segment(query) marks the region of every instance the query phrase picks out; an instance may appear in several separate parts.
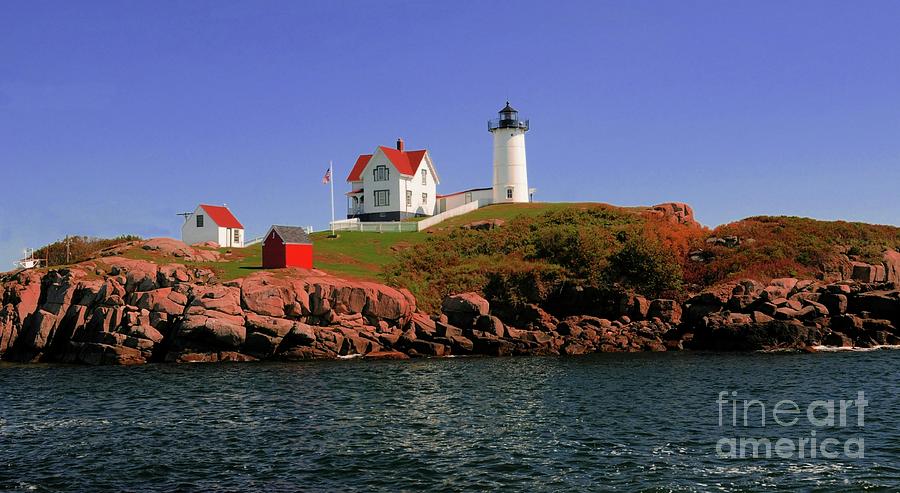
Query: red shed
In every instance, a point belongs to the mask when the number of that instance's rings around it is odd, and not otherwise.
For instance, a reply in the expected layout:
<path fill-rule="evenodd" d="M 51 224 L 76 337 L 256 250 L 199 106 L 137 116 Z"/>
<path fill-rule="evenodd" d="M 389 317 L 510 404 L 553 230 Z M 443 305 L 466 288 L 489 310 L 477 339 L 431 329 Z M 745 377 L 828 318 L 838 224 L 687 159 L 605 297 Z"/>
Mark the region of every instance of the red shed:
<path fill-rule="evenodd" d="M 304 229 L 300 227 L 273 225 L 268 232 L 263 241 L 262 248 L 263 268 L 272 268 L 298 267 L 312 270 L 313 262 L 312 255 L 313 249 L 312 242 Z"/>

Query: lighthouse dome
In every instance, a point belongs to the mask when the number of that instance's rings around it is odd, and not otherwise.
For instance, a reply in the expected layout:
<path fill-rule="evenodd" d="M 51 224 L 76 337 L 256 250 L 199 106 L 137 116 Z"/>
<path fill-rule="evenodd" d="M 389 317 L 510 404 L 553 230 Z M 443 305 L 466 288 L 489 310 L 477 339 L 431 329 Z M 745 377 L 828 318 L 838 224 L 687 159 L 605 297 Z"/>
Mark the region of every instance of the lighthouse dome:
<path fill-rule="evenodd" d="M 529 123 L 528 120 L 521 120 L 518 115 L 518 111 L 512 107 L 507 100 L 505 107 L 499 111 L 499 118 L 489 121 L 489 131 L 493 131 L 500 128 L 518 128 L 527 131 L 529 127 Z"/>

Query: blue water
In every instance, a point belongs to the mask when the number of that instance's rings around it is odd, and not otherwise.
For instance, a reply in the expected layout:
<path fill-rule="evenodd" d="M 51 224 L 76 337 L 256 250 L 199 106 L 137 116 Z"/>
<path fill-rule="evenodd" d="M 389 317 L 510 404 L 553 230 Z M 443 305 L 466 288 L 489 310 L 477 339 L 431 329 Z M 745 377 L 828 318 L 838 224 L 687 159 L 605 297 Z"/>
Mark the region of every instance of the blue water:
<path fill-rule="evenodd" d="M 404 362 L 358 360 L 281 364 L 152 365 L 137 367 L 0 366 L 0 489 L 46 491 L 392 491 L 411 490 L 454 491 L 489 490 L 544 491 L 723 491 L 771 489 L 827 491 L 900 490 L 900 351 L 798 355 L 665 353 L 553 358 L 532 357 L 412 360 Z M 789 398 L 802 404 L 818 399 L 852 399 L 862 390 L 869 401 L 863 427 L 818 429 L 818 437 L 863 438 L 865 458 L 718 458 L 716 442 L 724 436 L 777 437 L 809 436 L 810 426 L 751 428 L 719 427 L 718 393 L 723 390 L 770 403 Z"/>

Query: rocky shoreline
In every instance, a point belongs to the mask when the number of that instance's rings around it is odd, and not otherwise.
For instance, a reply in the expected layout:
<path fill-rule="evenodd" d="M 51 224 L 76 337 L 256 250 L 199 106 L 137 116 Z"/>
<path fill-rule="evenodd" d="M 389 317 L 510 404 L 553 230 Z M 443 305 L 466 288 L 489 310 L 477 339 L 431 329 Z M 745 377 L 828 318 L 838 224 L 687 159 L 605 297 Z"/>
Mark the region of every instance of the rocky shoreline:
<path fill-rule="evenodd" d="M 476 355 L 576 355 L 599 352 L 698 350 L 754 351 L 759 350 L 812 350 L 819 346 L 864 348 L 900 344 L 900 292 L 892 268 L 854 273 L 854 279 L 831 283 L 789 278 L 772 280 L 768 285 L 746 279 L 718 292 L 704 292 L 681 303 L 623 293 L 606 302 L 605 317 L 577 314 L 557 317 L 536 304 L 517 309 L 513 317 L 499 317 L 486 300 L 473 292 L 446 297 L 439 315 L 419 311 L 411 292 L 372 282 L 348 281 L 319 272 L 293 269 L 276 272 L 259 272 L 238 280 L 220 283 L 209 269 L 127 258 L 114 254 L 51 272 L 24 271 L 4 277 L 0 286 L 0 359 L 9 361 L 128 365 L 155 362 L 193 362 L 324 359 L 358 356 L 371 359 Z M 179 242 L 151 240 L 142 247 L 180 258 L 202 254 Z M 591 306 L 580 312 L 597 314 Z"/>

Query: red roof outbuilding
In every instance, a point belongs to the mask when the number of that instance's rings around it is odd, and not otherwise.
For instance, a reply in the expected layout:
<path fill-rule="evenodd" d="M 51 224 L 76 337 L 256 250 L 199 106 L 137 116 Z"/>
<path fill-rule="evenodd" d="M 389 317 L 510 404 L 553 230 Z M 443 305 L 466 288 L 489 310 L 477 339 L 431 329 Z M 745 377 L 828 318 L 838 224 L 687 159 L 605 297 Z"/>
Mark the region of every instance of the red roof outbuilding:
<path fill-rule="evenodd" d="M 299 227 L 273 225 L 267 233 L 262 245 L 263 268 L 274 268 L 297 267 L 308 269 L 313 269 L 313 245 L 308 235 L 304 229 Z"/>

